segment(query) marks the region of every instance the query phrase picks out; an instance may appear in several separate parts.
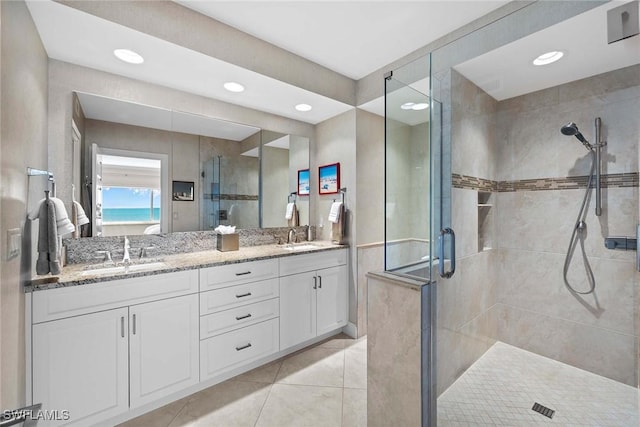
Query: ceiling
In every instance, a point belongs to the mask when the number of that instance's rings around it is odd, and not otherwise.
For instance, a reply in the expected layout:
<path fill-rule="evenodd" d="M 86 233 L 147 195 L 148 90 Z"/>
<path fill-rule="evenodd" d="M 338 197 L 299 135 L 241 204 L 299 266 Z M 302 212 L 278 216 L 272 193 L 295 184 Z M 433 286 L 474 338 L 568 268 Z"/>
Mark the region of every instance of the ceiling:
<path fill-rule="evenodd" d="M 499 101 L 640 63 L 640 36 L 631 37 L 612 44 L 607 44 L 607 11 L 627 2 L 614 1 L 593 9 L 468 61 L 454 68 L 493 97 Z M 564 57 L 557 62 L 544 66 L 535 66 L 531 63 L 537 56 L 550 51 L 564 51 Z"/>
<path fill-rule="evenodd" d="M 305 1 L 291 2 L 267 1 L 254 2 L 180 1 L 185 5 L 352 78 L 362 77 L 506 3 L 506 1 L 412 1 L 408 2 L 376 1 L 339 2 L 331 1 L 309 2 Z M 50 58 L 104 71 L 196 94 L 314 124 L 349 110 L 352 106 L 171 43 L 50 0 L 27 0 L 28 6 L 46 50 Z M 112 55 L 113 50 L 124 46 L 141 53 L 146 61 L 140 65 L 129 65 L 118 60 Z M 223 83 L 230 80 L 239 81 L 247 88 L 243 93 L 231 93 L 222 88 Z M 314 106 L 310 112 L 298 112 L 293 107 L 301 102 Z"/>
<path fill-rule="evenodd" d="M 179 3 L 354 79 L 361 78 L 506 3 L 506 1 L 296 1 L 202 1 L 180 0 Z M 48 54 L 52 58 L 184 91 L 309 123 L 316 124 L 349 110 L 352 106 L 108 21 L 56 2 L 28 0 L 28 5 Z M 459 65 L 455 68 L 497 99 L 504 99 L 640 62 L 639 36 L 610 45 L 606 44 L 606 10 L 624 2 L 614 1 Z M 533 57 L 550 49 L 568 52 L 560 62 L 542 68 L 530 65 Z M 146 57 L 142 65 L 125 64 L 113 56 L 112 51 L 125 45 Z M 383 115 L 384 103 L 381 97 L 358 107 Z M 242 93 L 230 93 L 221 87 L 228 80 L 240 81 L 247 89 Z M 300 102 L 314 106 L 310 112 L 299 112 L 292 108 Z"/>
<path fill-rule="evenodd" d="M 357 80 L 422 47 L 507 3 L 509 1 L 466 0 L 386 1 L 223 1 L 175 0 L 185 6 L 351 78 Z"/>

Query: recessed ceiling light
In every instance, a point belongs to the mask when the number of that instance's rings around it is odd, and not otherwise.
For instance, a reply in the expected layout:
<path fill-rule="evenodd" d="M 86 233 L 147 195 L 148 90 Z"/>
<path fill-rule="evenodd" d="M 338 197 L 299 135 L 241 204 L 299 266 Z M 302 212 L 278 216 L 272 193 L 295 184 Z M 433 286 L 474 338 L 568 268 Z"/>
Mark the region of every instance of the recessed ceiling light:
<path fill-rule="evenodd" d="M 403 104 L 402 104 L 400 108 L 404 110 L 412 110 L 416 111 L 423 110 L 429 108 L 429 104 L 427 103 L 418 103 L 408 102 Z"/>
<path fill-rule="evenodd" d="M 557 61 L 563 57 L 564 53 L 561 51 L 553 51 L 542 54 L 533 60 L 533 64 L 538 66 L 547 65 Z"/>
<path fill-rule="evenodd" d="M 313 106 L 306 104 L 302 103 L 304 104 L 299 104 L 295 106 L 295 109 L 298 111 L 303 112 L 307 112 L 311 110 Z"/>
<path fill-rule="evenodd" d="M 137 53 L 128 49 L 114 49 L 114 55 L 119 59 L 125 62 L 133 64 L 140 64 L 144 62 L 144 58 Z"/>
<path fill-rule="evenodd" d="M 246 89 L 245 88 L 244 86 L 236 82 L 227 82 L 223 85 L 226 90 L 227 90 L 231 92 L 235 92 L 237 93 L 242 92 Z"/>

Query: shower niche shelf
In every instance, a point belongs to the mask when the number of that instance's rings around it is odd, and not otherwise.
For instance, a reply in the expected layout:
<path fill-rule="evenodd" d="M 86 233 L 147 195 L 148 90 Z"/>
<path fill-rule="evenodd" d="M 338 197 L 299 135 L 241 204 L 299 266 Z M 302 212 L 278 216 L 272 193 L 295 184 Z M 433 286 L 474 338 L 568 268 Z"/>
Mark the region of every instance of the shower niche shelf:
<path fill-rule="evenodd" d="M 494 195 L 490 192 L 478 192 L 478 200 L 477 204 L 478 208 L 478 251 L 481 252 L 493 248 L 493 216 Z"/>

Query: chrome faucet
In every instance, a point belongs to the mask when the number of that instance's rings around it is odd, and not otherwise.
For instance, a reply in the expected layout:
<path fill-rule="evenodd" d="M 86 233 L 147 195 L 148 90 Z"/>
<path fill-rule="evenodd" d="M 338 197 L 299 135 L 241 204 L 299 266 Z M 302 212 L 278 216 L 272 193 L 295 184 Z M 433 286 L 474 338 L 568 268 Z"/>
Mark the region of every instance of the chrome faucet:
<path fill-rule="evenodd" d="M 293 228 L 292 228 L 288 231 L 287 242 L 287 243 L 293 245 L 295 238 L 296 234 L 296 230 Z"/>
<path fill-rule="evenodd" d="M 129 255 L 130 244 L 129 240 L 127 236 L 125 236 L 124 239 L 124 253 L 122 262 L 125 264 L 129 264 L 130 262 L 130 253 Z"/>

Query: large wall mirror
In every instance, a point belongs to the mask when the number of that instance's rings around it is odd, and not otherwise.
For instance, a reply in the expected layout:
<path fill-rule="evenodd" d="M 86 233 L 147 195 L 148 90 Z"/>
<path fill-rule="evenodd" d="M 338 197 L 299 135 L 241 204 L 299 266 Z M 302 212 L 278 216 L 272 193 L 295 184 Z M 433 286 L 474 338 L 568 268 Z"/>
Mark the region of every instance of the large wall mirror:
<path fill-rule="evenodd" d="M 235 225 L 238 229 L 279 227 L 288 225 L 285 214 L 290 194 L 296 191 L 298 171 L 309 167 L 309 138 L 279 133 L 248 125 L 75 91 L 73 97 L 73 121 L 80 134 L 82 158 L 81 179 L 74 177 L 74 184 L 81 189 L 78 194 L 92 222 L 91 229 L 83 232 L 84 236 L 110 236 L 128 234 L 152 234 L 183 231 L 212 230 L 220 225 Z M 296 201 L 299 214 L 299 225 L 309 225 L 309 196 L 299 196 Z"/>

